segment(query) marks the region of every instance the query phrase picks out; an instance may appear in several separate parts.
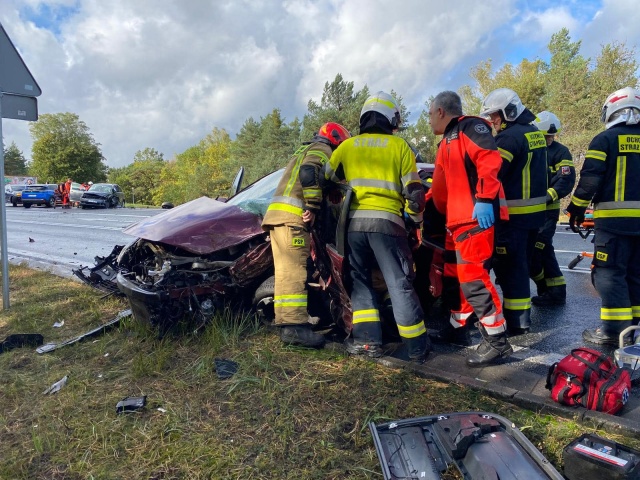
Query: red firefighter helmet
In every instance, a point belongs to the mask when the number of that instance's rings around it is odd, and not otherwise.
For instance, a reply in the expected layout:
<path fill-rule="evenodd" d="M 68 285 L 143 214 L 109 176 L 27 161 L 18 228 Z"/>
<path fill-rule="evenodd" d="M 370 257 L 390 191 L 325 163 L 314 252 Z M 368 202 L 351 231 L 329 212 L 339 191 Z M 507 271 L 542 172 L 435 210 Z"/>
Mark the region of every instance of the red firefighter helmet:
<path fill-rule="evenodd" d="M 351 137 L 349 131 L 343 126 L 337 123 L 333 122 L 328 122 L 321 126 L 317 135 L 328 140 L 330 144 L 336 147 L 345 140 Z"/>

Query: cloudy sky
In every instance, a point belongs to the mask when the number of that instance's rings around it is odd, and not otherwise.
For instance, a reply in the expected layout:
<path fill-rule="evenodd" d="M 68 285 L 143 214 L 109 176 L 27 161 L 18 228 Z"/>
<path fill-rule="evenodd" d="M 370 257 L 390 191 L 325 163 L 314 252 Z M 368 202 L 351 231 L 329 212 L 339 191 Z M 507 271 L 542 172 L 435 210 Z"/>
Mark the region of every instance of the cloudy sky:
<path fill-rule="evenodd" d="M 547 44 L 552 34 L 567 26 L 573 40 L 582 40 L 582 55 L 594 57 L 604 43 L 623 42 L 630 48 L 640 43 L 640 10 L 636 0 L 558 0 L 554 2 L 531 2 L 519 0 L 466 0 L 446 1 L 424 0 L 180 0 L 0 0 L 0 20 L 43 92 L 38 101 L 39 113 L 74 112 L 87 124 L 111 168 L 130 164 L 136 151 L 150 147 L 162 152 L 167 160 L 198 142 L 215 127 L 226 129 L 234 137 L 247 118 L 259 119 L 279 107 L 288 122 L 305 114 L 308 99 L 320 99 L 324 84 L 340 73 L 358 89 L 367 84 L 372 91 L 393 89 L 401 95 L 410 111 L 420 113 L 428 96 L 472 82 L 467 72 L 481 60 L 492 59 L 496 66 L 525 59 L 548 58 Z M 5 145 L 15 141 L 28 160 L 32 156 L 28 122 L 4 119 L 2 125 Z"/>

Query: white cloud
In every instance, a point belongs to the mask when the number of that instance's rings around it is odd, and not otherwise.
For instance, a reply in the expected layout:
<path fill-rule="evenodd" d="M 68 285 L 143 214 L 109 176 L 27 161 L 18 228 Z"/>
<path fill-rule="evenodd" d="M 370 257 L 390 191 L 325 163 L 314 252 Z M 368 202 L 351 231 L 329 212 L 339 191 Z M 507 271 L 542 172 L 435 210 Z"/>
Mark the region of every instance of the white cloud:
<path fill-rule="evenodd" d="M 564 26 L 579 28 L 572 13 L 578 3 L 537 11 L 521 9 L 517 0 L 426 2 L 422 0 L 403 0 L 392 3 L 376 0 L 135 0 L 4 0 L 0 19 L 44 92 L 39 99 L 39 113 L 74 112 L 88 125 L 111 167 L 129 164 L 137 150 L 153 147 L 169 158 L 195 144 L 215 127 L 227 129 L 233 136 L 249 116 L 257 119 L 279 107 L 287 120 L 304 115 L 309 98 L 320 99 L 324 84 L 340 73 L 358 89 L 367 84 L 371 90 L 394 90 L 403 96 L 408 109 L 418 114 L 428 97 L 443 89 L 455 89 L 469 81 L 468 70 L 480 60 L 491 58 L 500 66 L 514 44 L 547 44 L 550 35 Z M 31 143 L 26 122 L 8 121 L 3 123 L 5 143 L 15 140 L 29 159 Z M 604 17 L 616 5 L 623 1 L 603 3 Z M 597 38 L 607 38 L 610 29 Z"/>
<path fill-rule="evenodd" d="M 640 41 L 640 10 L 635 0 L 604 0 L 600 9 L 591 21 L 585 27 L 582 45 L 586 56 L 595 57 L 600 51 L 602 45 L 613 43 L 624 43 L 627 48 L 635 48 L 637 53 L 637 46 Z"/>
<path fill-rule="evenodd" d="M 577 18 L 575 18 L 569 7 L 563 6 L 556 6 L 544 10 L 536 11 L 531 10 L 523 13 L 517 20 L 514 27 L 515 37 L 546 46 L 551 36 L 563 28 L 567 28 L 571 32 L 577 31 L 580 24 Z"/>

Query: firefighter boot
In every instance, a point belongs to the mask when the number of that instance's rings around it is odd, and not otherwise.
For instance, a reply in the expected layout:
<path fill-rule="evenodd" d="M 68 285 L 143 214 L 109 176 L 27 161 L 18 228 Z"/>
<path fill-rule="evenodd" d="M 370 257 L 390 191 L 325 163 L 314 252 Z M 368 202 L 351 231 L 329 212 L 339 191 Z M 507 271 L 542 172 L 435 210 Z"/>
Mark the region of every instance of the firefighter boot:
<path fill-rule="evenodd" d="M 383 351 L 381 345 L 374 343 L 365 343 L 357 342 L 352 339 L 347 339 L 344 344 L 347 352 L 351 355 L 358 356 L 366 356 L 372 358 L 377 358 L 383 356 Z"/>
<path fill-rule="evenodd" d="M 548 288 L 544 279 L 536 281 L 535 282 L 537 290 L 537 295 L 540 296 L 544 295 L 547 292 Z"/>
<path fill-rule="evenodd" d="M 507 335 L 512 337 L 529 333 L 531 323 L 530 316 L 531 312 L 530 308 L 523 310 L 510 310 L 504 309 L 503 311 L 507 327 Z"/>
<path fill-rule="evenodd" d="M 549 306 L 564 305 L 566 302 L 566 285 L 559 285 L 557 286 L 553 286 L 547 287 L 547 289 L 544 293 L 540 294 L 540 290 L 538 290 L 539 294 L 540 295 L 532 297 L 531 301 L 534 305 L 541 306 Z"/>
<path fill-rule="evenodd" d="M 294 345 L 311 348 L 321 348 L 324 346 L 325 340 L 324 336 L 312 330 L 312 326 L 309 324 L 293 324 L 291 325 L 285 325 L 281 327 L 280 338 L 282 342 L 288 345 Z"/>
<path fill-rule="evenodd" d="M 432 349 L 430 338 L 428 334 L 426 333 L 413 338 L 404 338 L 402 342 L 406 345 L 410 362 L 416 364 L 423 364 L 426 360 L 428 355 Z"/>
<path fill-rule="evenodd" d="M 455 327 L 449 322 L 445 327 L 436 332 L 430 332 L 429 335 L 430 339 L 435 343 L 448 343 L 463 346 L 470 346 L 472 343 L 468 327 L 467 326 Z"/>
<path fill-rule="evenodd" d="M 470 367 L 479 367 L 498 362 L 497 361 L 501 358 L 507 357 L 513 353 L 513 349 L 508 340 L 505 332 L 495 335 L 489 335 L 484 327 L 478 322 L 478 327 L 482 336 L 482 340 L 474 352 L 467 357 L 466 364 Z"/>
<path fill-rule="evenodd" d="M 619 333 L 611 332 L 606 332 L 602 327 L 598 327 L 593 330 L 584 330 L 581 337 L 587 342 L 602 345 L 619 346 Z M 628 335 L 624 337 L 624 345 L 631 345 L 633 336 Z"/>

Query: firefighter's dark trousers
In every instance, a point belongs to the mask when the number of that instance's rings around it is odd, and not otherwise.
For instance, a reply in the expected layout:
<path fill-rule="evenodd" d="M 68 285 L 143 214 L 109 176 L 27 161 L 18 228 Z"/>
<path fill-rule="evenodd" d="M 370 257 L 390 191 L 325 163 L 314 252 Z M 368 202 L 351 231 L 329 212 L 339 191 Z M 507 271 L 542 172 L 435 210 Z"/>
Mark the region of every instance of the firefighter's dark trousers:
<path fill-rule="evenodd" d="M 489 267 L 492 256 L 494 243 L 494 226 L 487 229 L 482 229 L 476 224 L 459 226 L 451 229 L 451 234 L 446 237 L 446 248 L 453 244 L 456 253 L 457 263 L 456 273 L 460 283 L 461 299 L 459 310 L 452 310 L 451 323 L 455 328 L 464 327 L 469 316 L 474 313 L 489 335 L 498 335 L 504 332 L 506 327 L 499 295 L 490 278 Z"/>
<path fill-rule="evenodd" d="M 377 265 L 382 273 L 390 296 L 395 320 L 401 337 L 407 348 L 410 357 L 419 357 L 425 353 L 427 337 L 423 311 L 412 283 L 414 278 L 413 261 L 407 238 L 392 236 L 380 233 L 360 232 L 348 232 L 349 253 L 348 257 L 351 269 L 352 287 L 351 301 L 353 310 L 353 337 L 355 343 L 377 345 L 382 344 L 382 333 L 377 295 L 372 286 L 372 269 Z"/>
<path fill-rule="evenodd" d="M 602 304 L 600 316 L 604 333 L 611 336 L 617 336 L 625 328 L 640 321 L 640 236 L 619 235 L 596 227 L 594 243 L 593 275 L 595 287 L 602 300 Z"/>
<path fill-rule="evenodd" d="M 538 284 L 542 284 L 547 287 L 552 287 L 566 285 L 564 277 L 561 271 L 555 255 L 553 244 L 553 238 L 556 230 L 556 226 L 559 219 L 559 209 L 546 210 L 545 223 L 538 232 L 532 256 L 530 273 L 533 280 Z"/>
<path fill-rule="evenodd" d="M 307 282 L 307 259 L 310 254 L 310 234 L 303 227 L 294 225 L 281 225 L 273 227 L 270 231 L 271 243 L 274 261 L 275 275 L 274 307 L 275 313 L 275 324 L 303 324 L 308 322 L 306 280 Z"/>
<path fill-rule="evenodd" d="M 514 227 L 508 222 L 499 222 L 496 226 L 495 253 L 492 264 L 496 276 L 497 282 L 500 286 L 503 296 L 503 313 L 508 329 L 530 329 L 530 318 L 531 308 L 529 266 L 538 229 L 529 229 Z"/>

